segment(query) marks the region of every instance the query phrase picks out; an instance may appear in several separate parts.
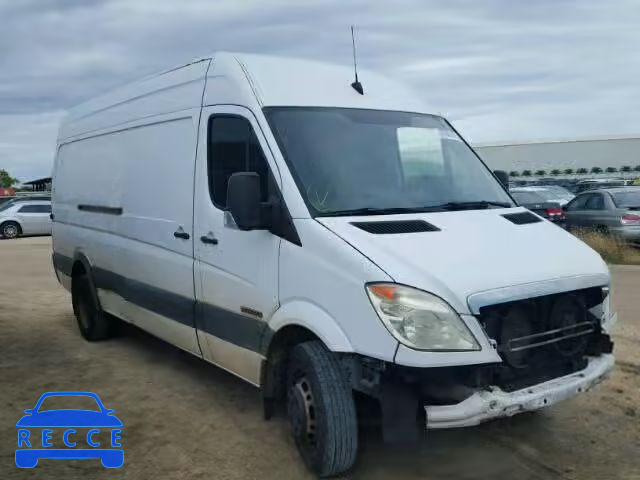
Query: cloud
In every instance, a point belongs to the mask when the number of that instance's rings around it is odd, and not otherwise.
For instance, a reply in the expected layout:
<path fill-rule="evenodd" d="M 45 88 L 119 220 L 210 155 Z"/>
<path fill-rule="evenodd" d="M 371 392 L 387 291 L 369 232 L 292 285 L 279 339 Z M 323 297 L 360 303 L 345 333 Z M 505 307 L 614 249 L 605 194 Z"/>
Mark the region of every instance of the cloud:
<path fill-rule="evenodd" d="M 0 46 L 0 125 L 12 125 L 48 138 L 54 137 L 59 112 L 87 98 L 131 80 L 220 49 L 295 56 L 345 63 L 352 61 L 348 25 L 358 24 L 359 64 L 412 84 L 430 105 L 453 120 L 472 141 L 480 141 L 640 133 L 640 122 L 637 80 L 640 70 L 635 50 L 640 41 L 640 11 L 635 0 L 545 0 L 538 2 L 514 2 L 510 0 L 454 0 L 447 2 L 432 0 L 400 0 L 393 2 L 379 0 L 329 1 L 185 0 L 0 0 Z M 19 135 L 12 128 L 0 130 L 0 145 L 13 144 L 11 155 L 5 146 L 0 151 L 0 167 L 10 168 L 18 176 L 47 174 L 51 167 L 52 150 L 48 142 L 27 143 L 33 135 Z"/>
<path fill-rule="evenodd" d="M 50 112 L 34 114 L 18 114 L 0 115 L 0 168 L 6 168 L 14 176 L 22 181 L 26 181 L 51 175 L 55 152 L 57 127 L 64 113 L 63 111 Z"/>

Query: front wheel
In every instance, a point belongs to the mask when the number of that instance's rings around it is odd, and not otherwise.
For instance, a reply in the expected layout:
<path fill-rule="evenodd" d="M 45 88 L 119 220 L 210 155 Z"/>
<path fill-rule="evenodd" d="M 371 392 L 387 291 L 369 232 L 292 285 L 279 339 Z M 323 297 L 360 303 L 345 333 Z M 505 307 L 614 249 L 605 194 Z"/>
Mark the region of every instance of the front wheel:
<path fill-rule="evenodd" d="M 351 468 L 355 461 L 358 447 L 358 437 L 355 405 L 351 389 L 345 378 L 337 358 L 318 341 L 311 341 L 298 344 L 291 350 L 287 382 L 287 410 L 297 448 L 306 464 L 313 472 L 322 477 L 327 477 L 340 474 Z"/>

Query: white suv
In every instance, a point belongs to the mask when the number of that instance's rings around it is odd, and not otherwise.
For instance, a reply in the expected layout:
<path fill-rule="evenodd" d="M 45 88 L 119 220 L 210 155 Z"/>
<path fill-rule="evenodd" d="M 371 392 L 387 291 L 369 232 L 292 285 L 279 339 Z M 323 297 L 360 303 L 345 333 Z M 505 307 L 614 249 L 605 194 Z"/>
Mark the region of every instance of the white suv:
<path fill-rule="evenodd" d="M 0 206 L 0 236 L 6 239 L 16 238 L 21 235 L 47 235 L 51 234 L 51 202 L 46 200 L 40 200 L 14 199 Z"/>

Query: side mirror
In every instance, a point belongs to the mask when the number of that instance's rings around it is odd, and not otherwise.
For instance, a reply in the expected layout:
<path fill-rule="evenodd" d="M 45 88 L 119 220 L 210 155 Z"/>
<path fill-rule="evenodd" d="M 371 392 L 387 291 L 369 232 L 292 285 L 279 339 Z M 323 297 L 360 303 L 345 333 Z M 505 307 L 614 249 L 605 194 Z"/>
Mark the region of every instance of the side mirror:
<path fill-rule="evenodd" d="M 231 214 L 237 226 L 241 230 L 252 230 L 265 228 L 263 225 L 261 211 L 261 188 L 259 175 L 255 172 L 238 172 L 231 175 L 228 181 L 227 194 L 227 209 Z"/>
<path fill-rule="evenodd" d="M 35 409 L 26 409 L 23 411 L 27 414 L 32 414 L 34 410 Z"/>
<path fill-rule="evenodd" d="M 508 189 L 509 185 L 509 177 L 507 172 L 502 170 L 496 170 L 493 172 L 503 186 Z"/>

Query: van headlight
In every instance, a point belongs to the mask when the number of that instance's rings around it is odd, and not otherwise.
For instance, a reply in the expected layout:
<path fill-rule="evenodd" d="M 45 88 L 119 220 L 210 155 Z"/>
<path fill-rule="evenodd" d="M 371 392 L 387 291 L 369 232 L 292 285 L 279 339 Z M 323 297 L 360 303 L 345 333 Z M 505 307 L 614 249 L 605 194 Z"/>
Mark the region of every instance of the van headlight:
<path fill-rule="evenodd" d="M 429 293 L 413 288 L 401 285 L 389 283 L 372 283 L 366 285 L 366 290 L 372 304 L 382 322 L 393 336 L 401 343 L 412 348 L 422 350 L 480 350 L 480 346 L 459 315 L 442 299 Z"/>

